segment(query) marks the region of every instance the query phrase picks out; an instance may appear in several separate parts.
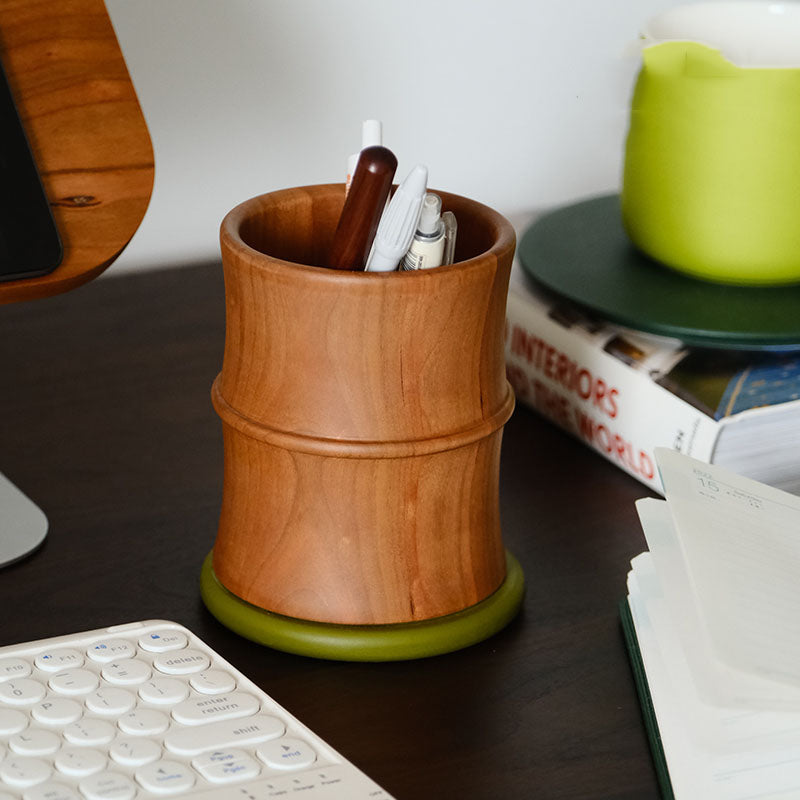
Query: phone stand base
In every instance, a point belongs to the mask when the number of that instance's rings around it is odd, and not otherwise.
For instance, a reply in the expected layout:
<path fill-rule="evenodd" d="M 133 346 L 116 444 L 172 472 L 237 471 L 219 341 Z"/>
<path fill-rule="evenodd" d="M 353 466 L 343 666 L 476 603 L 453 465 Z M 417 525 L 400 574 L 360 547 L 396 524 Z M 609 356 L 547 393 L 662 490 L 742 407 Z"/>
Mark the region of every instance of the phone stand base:
<path fill-rule="evenodd" d="M 201 573 L 201 596 L 209 611 L 225 626 L 248 639 L 279 650 L 305 656 L 342 661 L 398 661 L 434 656 L 461 649 L 489 638 L 507 625 L 520 609 L 524 593 L 524 577 L 519 562 L 506 551 L 507 577 L 495 592 L 480 603 L 453 614 L 428 620 L 386 625 L 343 625 L 302 620 L 273 613 L 250 604 L 231 593 L 219 581 L 214 573 L 211 552 L 205 559 Z"/>
<path fill-rule="evenodd" d="M 0 473 L 0 567 L 6 566 L 23 558 L 35 550 L 44 542 L 48 529 L 48 521 L 46 516 L 35 504 L 4 476 Z"/>

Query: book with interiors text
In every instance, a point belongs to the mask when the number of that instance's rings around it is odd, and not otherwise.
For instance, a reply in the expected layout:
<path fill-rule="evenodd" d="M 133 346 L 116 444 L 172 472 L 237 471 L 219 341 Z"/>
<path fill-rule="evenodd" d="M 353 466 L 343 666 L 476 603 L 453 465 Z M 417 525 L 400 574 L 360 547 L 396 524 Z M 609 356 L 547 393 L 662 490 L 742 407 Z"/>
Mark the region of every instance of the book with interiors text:
<path fill-rule="evenodd" d="M 615 326 L 535 287 L 516 264 L 513 270 L 507 305 L 505 343 L 507 374 L 519 402 L 530 406 L 654 490 L 664 493 L 654 458 L 655 447 L 666 447 L 700 460 L 721 465 L 743 475 L 796 494 L 800 493 L 800 353 L 754 353 L 686 348 L 681 342 Z"/>

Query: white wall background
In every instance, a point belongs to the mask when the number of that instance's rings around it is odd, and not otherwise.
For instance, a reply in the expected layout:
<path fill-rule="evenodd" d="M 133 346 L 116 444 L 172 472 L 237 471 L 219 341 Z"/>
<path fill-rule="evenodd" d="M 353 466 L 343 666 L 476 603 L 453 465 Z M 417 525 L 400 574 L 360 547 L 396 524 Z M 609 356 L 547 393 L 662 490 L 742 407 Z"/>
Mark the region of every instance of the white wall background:
<path fill-rule="evenodd" d="M 249 196 L 284 187 L 343 180 L 346 156 L 360 147 L 361 119 L 373 117 L 384 120 L 384 143 L 398 155 L 400 178 L 418 161 L 428 164 L 431 186 L 473 197 L 518 221 L 542 209 L 618 188 L 631 87 L 638 67 L 637 34 L 644 20 L 675 3 L 667 0 L 572 0 L 568 3 L 539 0 L 377 0 L 105 0 L 149 126 L 157 163 L 151 205 L 137 234 L 110 273 L 218 258 L 218 224 L 229 209 Z"/>

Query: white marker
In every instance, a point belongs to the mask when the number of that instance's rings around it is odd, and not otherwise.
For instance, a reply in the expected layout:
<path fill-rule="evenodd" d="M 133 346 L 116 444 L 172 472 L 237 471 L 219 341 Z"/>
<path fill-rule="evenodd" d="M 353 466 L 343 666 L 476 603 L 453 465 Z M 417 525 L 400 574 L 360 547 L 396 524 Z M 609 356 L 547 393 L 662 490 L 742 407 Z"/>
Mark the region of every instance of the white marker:
<path fill-rule="evenodd" d="M 423 165 L 416 165 L 398 188 L 381 218 L 374 241 L 373 249 L 366 266 L 367 271 L 392 271 L 396 269 L 400 261 L 408 250 L 417 227 L 426 190 L 428 173 L 427 168 Z"/>

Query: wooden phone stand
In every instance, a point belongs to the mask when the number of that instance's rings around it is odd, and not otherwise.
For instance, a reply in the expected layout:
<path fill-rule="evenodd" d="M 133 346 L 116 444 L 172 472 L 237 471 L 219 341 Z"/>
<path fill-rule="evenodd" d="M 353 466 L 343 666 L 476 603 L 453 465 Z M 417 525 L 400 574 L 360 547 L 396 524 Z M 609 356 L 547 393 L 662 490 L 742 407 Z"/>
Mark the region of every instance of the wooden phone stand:
<path fill-rule="evenodd" d="M 30 300 L 68 291 L 95 277 L 113 262 L 133 236 L 146 211 L 153 187 L 154 162 L 150 136 L 103 0 L 40 0 L 36 2 L 0 1 L 0 56 L 64 246 L 61 265 L 47 275 L 0 283 L 0 304 Z M 0 506 L 4 535 L 0 543 L 0 566 L 23 558 L 44 540 L 49 525 L 43 512 L 0 474 Z"/>

